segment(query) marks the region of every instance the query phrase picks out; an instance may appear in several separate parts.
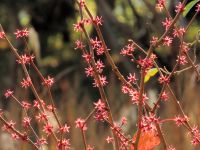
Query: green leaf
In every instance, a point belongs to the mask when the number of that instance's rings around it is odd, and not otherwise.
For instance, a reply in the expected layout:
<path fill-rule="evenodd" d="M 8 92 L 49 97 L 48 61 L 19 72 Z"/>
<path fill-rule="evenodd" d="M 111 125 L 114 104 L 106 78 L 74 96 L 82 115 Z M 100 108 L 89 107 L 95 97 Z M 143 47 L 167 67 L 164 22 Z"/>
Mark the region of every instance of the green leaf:
<path fill-rule="evenodd" d="M 153 69 L 149 69 L 146 74 L 144 79 L 144 83 L 147 83 L 145 82 L 149 81 L 150 78 L 154 76 L 155 76 L 158 71 L 158 69 L 156 68 L 151 68 Z"/>
<path fill-rule="evenodd" d="M 186 5 L 184 10 L 183 15 L 185 17 L 195 4 L 199 2 L 200 0 L 194 0 L 192 1 Z"/>

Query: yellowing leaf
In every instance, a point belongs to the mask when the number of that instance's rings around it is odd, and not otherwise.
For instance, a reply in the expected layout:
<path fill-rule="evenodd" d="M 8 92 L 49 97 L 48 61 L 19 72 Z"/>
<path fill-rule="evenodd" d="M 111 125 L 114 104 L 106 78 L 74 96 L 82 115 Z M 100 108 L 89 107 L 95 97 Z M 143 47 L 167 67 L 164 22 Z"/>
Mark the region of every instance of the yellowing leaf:
<path fill-rule="evenodd" d="M 146 74 L 145 77 L 144 82 L 145 84 L 148 80 L 149 82 L 149 79 L 155 75 L 157 75 L 155 74 L 159 71 L 158 70 L 157 68 L 151 68 L 153 69 L 149 69 Z"/>
<path fill-rule="evenodd" d="M 144 84 L 145 83 L 149 80 L 151 76 L 147 75 L 146 75 L 144 80 Z"/>

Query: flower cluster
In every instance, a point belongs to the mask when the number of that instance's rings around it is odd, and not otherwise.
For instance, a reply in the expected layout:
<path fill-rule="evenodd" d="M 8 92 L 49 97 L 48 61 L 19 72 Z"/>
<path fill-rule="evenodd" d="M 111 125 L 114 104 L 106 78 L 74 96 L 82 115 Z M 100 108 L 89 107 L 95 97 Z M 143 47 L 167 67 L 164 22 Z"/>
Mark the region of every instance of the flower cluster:
<path fill-rule="evenodd" d="M 13 131 L 10 129 L 13 129 L 15 124 L 17 124 L 11 120 L 8 122 L 8 123 L 3 125 L 2 130 L 10 132 Z"/>
<path fill-rule="evenodd" d="M 30 126 L 31 118 L 29 117 L 24 117 L 23 121 L 23 125 L 26 129 L 27 128 Z"/>
<path fill-rule="evenodd" d="M 7 90 L 6 91 L 4 94 L 5 97 L 8 98 L 13 95 L 14 91 L 13 91 L 9 89 Z"/>
<path fill-rule="evenodd" d="M 81 130 L 86 131 L 87 129 L 86 123 L 84 119 L 78 118 L 75 122 L 75 124 L 76 128 L 80 128 Z"/>
<path fill-rule="evenodd" d="M 102 75 L 99 76 L 99 81 L 98 79 L 94 79 L 93 86 L 95 87 L 106 86 L 108 83 L 106 76 Z"/>
<path fill-rule="evenodd" d="M 187 53 L 190 49 L 187 43 L 183 42 L 180 46 L 180 49 L 182 53 Z"/>
<path fill-rule="evenodd" d="M 168 150 L 176 150 L 176 148 L 174 148 L 174 147 L 170 145 L 167 149 Z"/>
<path fill-rule="evenodd" d="M 95 65 L 96 65 L 96 68 L 98 73 L 102 73 L 103 69 L 105 66 L 101 60 L 98 60 Z"/>
<path fill-rule="evenodd" d="M 85 0 L 78 0 L 78 2 L 81 7 L 85 7 L 86 3 L 85 5 Z"/>
<path fill-rule="evenodd" d="M 129 94 L 130 98 L 131 96 L 131 101 L 133 104 L 137 104 L 138 105 L 140 100 L 139 97 L 140 93 L 136 90 L 131 90 Z M 141 100 L 143 105 L 144 105 L 146 100 L 148 100 L 148 96 L 147 98 L 146 94 L 143 94 L 142 99 L 143 100 Z"/>
<path fill-rule="evenodd" d="M 121 127 L 115 124 L 114 125 L 114 126 L 110 128 L 115 132 L 115 134 L 118 138 L 120 142 L 120 148 L 121 150 L 125 150 L 129 145 L 130 140 L 127 138 L 126 137 L 121 128 Z M 112 139 L 110 139 L 110 142 L 112 142 Z"/>
<path fill-rule="evenodd" d="M 199 2 L 196 6 L 196 12 L 200 12 L 200 4 Z"/>
<path fill-rule="evenodd" d="M 128 82 L 131 83 L 135 84 L 137 79 L 136 78 L 135 72 L 134 74 L 129 73 L 129 76 L 126 78 L 128 78 Z"/>
<path fill-rule="evenodd" d="M 58 130 L 60 131 L 58 132 L 63 133 L 69 133 L 70 126 L 69 126 L 66 124 Z"/>
<path fill-rule="evenodd" d="M 75 49 L 81 49 L 82 50 L 85 46 L 82 41 L 78 40 L 76 40 L 75 43 L 76 47 L 75 45 Z"/>
<path fill-rule="evenodd" d="M 17 28 L 17 30 L 14 34 L 16 35 L 16 38 L 28 37 L 29 33 L 29 30 L 28 32 L 27 28 L 26 28 L 22 30 L 18 30 Z"/>
<path fill-rule="evenodd" d="M 44 131 L 47 135 L 48 136 L 52 134 L 53 130 L 53 126 L 50 124 L 48 123 L 44 125 L 43 128 L 43 133 Z"/>
<path fill-rule="evenodd" d="M 79 21 L 75 24 L 72 26 L 74 27 L 74 31 L 78 32 L 82 32 L 82 30 L 85 24 L 86 25 L 91 25 L 92 23 L 98 26 L 101 26 L 103 21 L 102 18 L 103 17 L 96 16 L 96 18 L 92 19 L 93 20 L 86 18 L 85 18 Z"/>
<path fill-rule="evenodd" d="M 50 87 L 54 84 L 54 78 L 51 78 L 49 75 L 46 80 L 45 78 L 44 81 L 44 85 Z"/>
<path fill-rule="evenodd" d="M 114 140 L 114 138 L 109 136 L 106 138 L 106 141 L 108 144 L 113 142 Z"/>
<path fill-rule="evenodd" d="M 172 22 L 171 18 L 165 18 L 165 22 L 164 20 L 162 23 L 165 28 L 166 31 L 170 26 Z"/>
<path fill-rule="evenodd" d="M 102 41 L 98 40 L 97 36 L 96 38 L 91 38 L 90 41 L 92 47 L 95 52 L 96 50 L 96 54 L 99 55 L 103 55 L 105 50 L 104 45 L 103 47 Z"/>
<path fill-rule="evenodd" d="M 156 46 L 158 41 L 158 37 L 154 36 L 153 36 L 150 42 L 150 43 L 152 46 Z"/>
<path fill-rule="evenodd" d="M 187 58 L 186 60 L 186 56 L 182 55 L 180 57 L 179 55 L 176 61 L 179 62 L 180 65 L 184 65 L 188 63 Z"/>
<path fill-rule="evenodd" d="M 112 136 L 107 136 L 106 143 L 116 145 L 116 149 L 126 150 L 127 149 L 154 149 L 162 141 L 165 146 L 165 140 L 162 140 L 164 135 L 161 130 L 160 125 L 168 121 L 174 121 L 177 126 L 186 127 L 191 138 L 191 142 L 194 146 L 200 143 L 200 134 L 199 130 L 195 125 L 193 128 L 188 124 L 189 118 L 183 115 L 168 119 L 161 120 L 157 113 L 161 102 L 166 102 L 171 94 L 175 100 L 173 101 L 181 112 L 184 114 L 182 107 L 176 99 L 176 95 L 170 87 L 171 80 L 177 72 L 181 73 L 188 69 L 192 68 L 199 75 L 195 62 L 191 57 L 190 50 L 198 43 L 198 39 L 190 43 L 185 42 L 185 36 L 190 26 L 200 9 L 200 4 L 196 4 L 196 12 L 187 26 L 180 25 L 179 19 L 185 8 L 185 1 L 179 2 L 175 7 L 176 14 L 171 15 L 165 0 L 157 0 L 156 6 L 160 11 L 165 10 L 166 15 L 160 23 L 160 26 L 164 28 L 163 34 L 159 37 L 156 36 L 160 35 L 156 33 L 152 36 L 148 49 L 145 44 L 144 49 L 139 44 L 132 40 L 121 49 L 120 54 L 131 59 L 137 68 L 132 73 L 126 72 L 127 76 L 123 76 L 109 52 L 101 30 L 104 21 L 101 16 L 93 16 L 86 4 L 85 0 L 76 0 L 81 12 L 81 20 L 73 25 L 75 31 L 80 33 L 80 39 L 75 41 L 75 50 L 79 49 L 86 64 L 85 71 L 86 76 L 91 78 L 93 87 L 99 90 L 100 97 L 97 101 L 93 103 L 93 111 L 84 119 L 78 117 L 75 121 L 75 127 L 80 129 L 84 146 L 86 150 L 94 150 L 94 147 L 87 144 L 86 136 L 85 134 L 88 129 L 87 124 L 92 117 L 97 121 L 103 122 L 112 132 Z M 32 91 L 36 100 L 22 100 L 17 98 L 12 90 L 8 89 L 4 94 L 5 98 L 11 97 L 24 111 L 24 115 L 21 122 L 25 130 L 21 132 L 15 128 L 15 122 L 11 120 L 7 121 L 4 117 L 3 111 L 0 108 L 0 119 L 3 123 L 2 129 L 10 133 L 13 139 L 20 139 L 29 143 L 37 149 L 43 148 L 42 145 L 49 144 L 47 139 L 51 136 L 56 140 L 56 148 L 60 150 L 65 149 L 70 149 L 70 141 L 65 134 L 69 133 L 71 128 L 67 123 L 63 124 L 59 121 L 61 119 L 57 115 L 57 110 L 54 104 L 50 88 L 55 84 L 54 78 L 48 76 L 45 78 L 34 63 L 35 56 L 21 53 L 17 51 L 6 36 L 2 29 L 0 32 L 0 38 L 6 41 L 17 58 L 16 62 L 21 65 L 25 75 L 20 83 L 21 87 Z M 107 93 L 103 91 L 108 82 L 107 78 L 104 73 L 107 62 L 120 81 L 122 86 L 121 91 L 129 96 L 131 102 L 138 109 L 137 130 L 132 138 L 128 137 L 123 130 L 128 121 L 125 117 L 122 117 L 119 123 L 115 123 L 115 119 L 113 119 L 109 104 L 109 98 L 106 97 Z M 172 73 L 156 61 L 157 55 L 154 54 L 157 52 L 157 47 L 171 48 L 173 44 L 178 44 L 176 65 L 172 69 Z M 163 86 L 161 91 L 158 95 L 158 99 L 152 108 L 151 104 L 147 101 L 150 97 L 148 91 L 149 86 L 146 80 L 149 72 L 154 69 L 159 73 L 159 78 L 154 83 L 159 86 Z M 39 85 L 45 85 L 48 91 L 47 94 L 51 101 L 42 100 L 40 97 L 41 94 L 32 81 L 30 73 L 26 67 L 32 67 L 42 81 Z M 41 127 L 45 137 L 41 137 L 33 130 L 32 124 L 34 119 Z M 29 36 L 29 30 L 26 28 L 15 32 L 16 38 L 24 38 Z M 90 36 L 87 30 L 88 25 L 94 29 L 94 37 Z M 51 122 L 51 114 L 55 119 L 58 125 L 56 128 Z M 166 150 L 175 150 L 174 146 L 169 146 Z M 35 112 L 34 117 L 30 116 L 30 112 Z M 184 64 L 188 64 L 188 68 L 184 68 Z M 140 73 L 141 77 L 135 77 Z M 166 85 L 169 90 L 166 93 Z M 30 133 L 34 133 L 34 139 Z M 106 61 L 103 60 L 105 54 Z M 130 148 L 133 144 L 135 148 Z M 177 70 L 183 68 L 183 70 Z"/>
<path fill-rule="evenodd" d="M 43 113 L 39 113 L 36 117 L 36 120 L 38 120 L 38 122 L 44 121 L 43 122 L 47 121 L 49 116 L 44 112 Z"/>
<path fill-rule="evenodd" d="M 64 148 L 66 150 L 70 149 L 70 144 L 71 146 L 70 141 L 69 139 L 62 139 L 61 141 L 60 139 L 57 145 L 57 149 L 63 149 Z"/>
<path fill-rule="evenodd" d="M 173 29 L 173 35 L 174 37 L 178 37 L 179 38 L 183 36 L 185 32 L 185 28 L 180 28 L 176 29 L 177 28 Z"/>
<path fill-rule="evenodd" d="M 101 17 L 97 16 L 95 17 L 97 18 L 93 19 L 93 23 L 99 26 L 100 24 L 101 26 L 103 22 L 102 15 Z"/>
<path fill-rule="evenodd" d="M 4 39 L 5 35 L 6 34 L 2 31 L 1 33 L 0 31 L 0 39 Z"/>
<path fill-rule="evenodd" d="M 102 101 L 100 98 L 96 103 L 94 103 L 95 108 L 96 112 L 94 118 L 99 121 L 104 121 L 108 119 L 108 114 L 106 106 L 107 105 L 103 102 Z"/>
<path fill-rule="evenodd" d="M 196 125 L 195 127 L 193 127 L 191 132 L 192 138 L 191 143 L 194 145 L 196 145 L 200 143 L 200 133 Z"/>
<path fill-rule="evenodd" d="M 178 116 L 176 116 L 174 120 L 176 124 L 178 127 L 182 125 L 188 121 L 189 121 L 188 117 L 186 116 L 182 117 Z"/>
<path fill-rule="evenodd" d="M 26 89 L 27 88 L 31 86 L 32 82 L 30 78 L 31 77 L 27 77 L 27 78 L 22 80 L 21 83 L 21 87 Z"/>
<path fill-rule="evenodd" d="M 166 101 L 167 101 L 169 97 L 168 98 L 168 94 L 164 91 L 163 93 L 162 91 L 161 100 Z"/>
<path fill-rule="evenodd" d="M 145 72 L 153 67 L 153 64 L 154 58 L 150 57 L 151 58 L 143 58 L 145 59 L 139 58 L 139 60 L 137 62 L 141 67 L 144 71 L 145 69 Z"/>
<path fill-rule="evenodd" d="M 42 137 L 43 138 L 38 139 L 36 143 L 34 144 L 38 145 L 41 145 L 48 144 L 46 139 Z"/>
<path fill-rule="evenodd" d="M 156 3 L 156 8 L 158 8 L 161 12 L 163 9 L 165 4 L 165 0 L 158 0 L 157 5 Z"/>
<path fill-rule="evenodd" d="M 180 12 L 184 11 L 184 6 L 180 1 L 176 6 L 175 12 L 177 13 Z"/>
<path fill-rule="evenodd" d="M 32 55 L 29 56 L 26 54 L 23 55 L 22 54 L 18 60 L 17 59 L 18 64 L 29 64 L 32 62 L 30 61 L 34 61 L 32 60 L 36 57 Z"/>
<path fill-rule="evenodd" d="M 31 104 L 25 101 L 22 101 L 22 108 L 26 109 L 26 110 L 30 109 L 31 105 Z"/>
<path fill-rule="evenodd" d="M 172 38 L 168 36 L 166 36 L 163 40 L 163 45 L 166 46 L 170 46 L 172 43 L 173 38 Z"/>
<path fill-rule="evenodd" d="M 131 43 L 127 45 L 121 50 L 120 54 L 124 56 L 132 56 L 133 54 L 132 55 L 133 51 L 134 53 L 135 47 L 133 43 Z"/>
<path fill-rule="evenodd" d="M 140 123 L 139 127 L 142 131 L 143 132 L 151 132 L 156 130 L 155 123 L 159 122 L 158 121 L 158 119 L 155 115 L 155 114 L 150 113 L 149 116 L 143 116 L 142 118 L 141 125 Z"/>
<path fill-rule="evenodd" d="M 170 81 L 169 77 L 167 76 L 161 75 L 158 80 L 160 84 L 168 84 Z"/>

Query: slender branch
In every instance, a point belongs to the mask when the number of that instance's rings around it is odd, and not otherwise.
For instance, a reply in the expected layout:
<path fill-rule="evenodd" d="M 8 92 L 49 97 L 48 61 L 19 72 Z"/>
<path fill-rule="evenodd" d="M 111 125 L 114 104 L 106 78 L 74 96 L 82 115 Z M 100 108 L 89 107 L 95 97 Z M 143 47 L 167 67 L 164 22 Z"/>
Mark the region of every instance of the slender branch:
<path fill-rule="evenodd" d="M 27 110 L 23 107 L 22 103 L 13 95 L 10 96 L 23 108 L 23 109 L 26 115 L 26 117 L 29 117 L 28 114 Z M 31 130 L 35 136 L 38 141 L 39 141 L 39 137 L 33 128 L 30 122 L 29 125 L 29 126 Z M 40 145 L 42 149 L 43 149 L 42 146 L 43 145 Z"/>
<path fill-rule="evenodd" d="M 185 54 L 190 64 L 196 73 L 197 75 L 197 79 L 199 82 L 200 78 L 200 74 L 195 65 L 191 59 L 187 52 L 183 53 Z"/>
<path fill-rule="evenodd" d="M 161 129 L 160 125 L 157 123 L 156 124 L 156 128 L 160 139 L 162 144 L 163 144 L 163 146 L 164 150 L 167 150 L 167 144 L 164 136 Z"/>
<path fill-rule="evenodd" d="M 45 108 L 43 106 L 41 102 L 41 99 L 35 87 L 32 82 L 32 79 L 31 81 L 31 89 L 34 95 L 39 102 L 43 111 L 44 112 L 45 112 Z M 4 37 L 7 42 L 9 45 L 11 49 L 11 50 L 16 57 L 16 59 L 20 60 L 20 56 L 17 51 L 17 50 L 12 44 L 6 35 Z M 26 77 L 27 78 L 31 79 L 28 71 L 25 64 L 23 63 L 21 63 L 22 68 Z M 52 133 L 54 134 L 52 134 L 55 140 L 55 141 L 59 141 L 58 140 L 54 132 Z M 4 32 L 3 28 L 0 23 L 0 30 Z M 48 122 L 48 118 L 46 121 Z"/>
<path fill-rule="evenodd" d="M 95 110 L 95 109 L 93 109 L 87 117 L 86 116 L 85 123 L 91 118 L 91 116 L 94 114 Z"/>
<path fill-rule="evenodd" d="M 99 27 L 99 26 L 94 23 L 93 24 L 97 32 L 97 34 L 99 38 L 102 42 L 102 43 L 105 53 L 107 59 L 112 68 L 113 72 L 117 75 L 118 79 L 125 85 L 132 89 L 133 89 L 132 85 L 127 81 L 126 80 L 120 72 L 114 62 L 111 56 L 110 55 L 105 42 L 103 36 Z M 92 15 L 86 5 L 85 8 L 85 9 L 91 20 L 93 20 L 93 16 Z"/>
<path fill-rule="evenodd" d="M 89 45 L 90 53 L 92 60 L 91 58 L 91 63 L 94 70 L 94 77 L 98 84 L 98 87 L 102 100 L 105 101 L 109 111 L 109 120 L 113 125 L 114 123 L 113 118 L 111 112 L 111 111 L 108 100 L 107 99 L 105 92 L 101 84 L 99 75 L 97 71 L 97 69 L 95 63 L 93 51 L 91 45 L 88 34 L 87 33 L 84 27 L 82 27 L 83 31 L 85 35 Z M 117 138 L 115 134 L 114 135 L 114 131 L 113 133 L 115 140 L 115 146 L 117 150 L 119 149 Z"/>
<path fill-rule="evenodd" d="M 81 131 L 82 138 L 84 145 L 84 149 L 87 150 L 87 146 L 85 134 L 83 128 Z"/>
<path fill-rule="evenodd" d="M 3 123 L 4 124 L 8 127 L 9 127 L 10 130 L 16 134 L 23 140 L 25 140 L 35 148 L 33 149 L 39 150 L 39 149 L 36 145 L 30 138 L 25 135 L 21 133 L 13 127 L 9 125 L 9 123 L 1 116 L 0 115 L 0 119 Z"/>
<path fill-rule="evenodd" d="M 143 68 L 141 71 L 140 87 L 139 95 L 139 99 L 138 114 L 138 121 L 137 125 L 138 127 L 138 131 L 136 137 L 136 139 L 134 147 L 135 150 L 138 150 L 138 146 L 141 133 L 141 127 L 142 115 L 143 99 L 144 87 L 144 83 L 145 71 Z"/>
<path fill-rule="evenodd" d="M 108 108 L 109 120 L 112 124 L 113 126 L 114 124 L 114 123 L 111 111 L 110 106 L 108 101 L 104 90 L 102 85 L 100 81 L 100 77 L 98 72 L 97 71 L 96 65 L 95 63 L 94 54 L 90 40 L 89 36 L 87 32 L 84 27 L 84 25 L 81 25 L 82 31 L 83 29 L 83 34 L 84 34 L 88 43 L 91 57 L 91 64 L 94 70 L 94 77 L 98 84 L 98 88 L 102 99 L 105 103 L 106 101 L 106 104 Z M 115 148 L 118 150 L 119 150 L 119 147 L 117 137 L 112 129 L 113 137 L 114 135 L 115 144 Z M 78 4 L 80 11 L 81 13 L 82 11 L 82 10 L 80 5 L 78 2 Z M 82 15 L 82 13 L 80 14 Z M 84 17 L 80 17 L 82 18 Z"/>

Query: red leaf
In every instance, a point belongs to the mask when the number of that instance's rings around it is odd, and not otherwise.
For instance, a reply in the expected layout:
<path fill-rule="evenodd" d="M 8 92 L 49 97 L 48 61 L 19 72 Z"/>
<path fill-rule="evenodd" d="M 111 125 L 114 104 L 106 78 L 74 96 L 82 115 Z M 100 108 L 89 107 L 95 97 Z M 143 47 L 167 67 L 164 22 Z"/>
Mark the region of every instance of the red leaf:
<path fill-rule="evenodd" d="M 152 150 L 157 146 L 160 144 L 160 140 L 156 132 L 155 131 L 151 131 L 149 132 L 142 132 L 140 136 L 138 147 L 138 150 Z M 136 137 L 137 133 L 136 133 L 133 138 L 135 141 Z M 131 150 L 134 150 L 134 148 L 132 145 Z"/>

